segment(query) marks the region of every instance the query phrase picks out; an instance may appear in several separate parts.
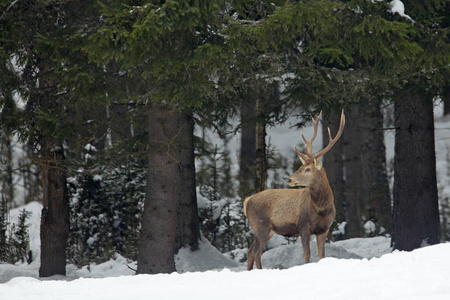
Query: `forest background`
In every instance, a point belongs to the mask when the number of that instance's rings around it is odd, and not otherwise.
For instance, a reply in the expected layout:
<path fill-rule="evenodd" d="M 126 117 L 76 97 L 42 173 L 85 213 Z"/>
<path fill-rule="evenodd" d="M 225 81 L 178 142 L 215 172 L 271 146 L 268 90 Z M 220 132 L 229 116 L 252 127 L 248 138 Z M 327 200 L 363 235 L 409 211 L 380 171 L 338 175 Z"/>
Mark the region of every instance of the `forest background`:
<path fill-rule="evenodd" d="M 297 131 L 322 109 L 325 126 L 335 133 L 341 108 L 346 112 L 347 122 L 343 137 L 323 159 L 334 194 L 338 214 L 329 238 L 334 239 L 391 234 L 394 249 L 409 250 L 448 239 L 449 200 L 438 195 L 434 138 L 433 105 L 438 101 L 449 102 L 449 1 L 203 1 L 17 1 L 0 1 L 1 196 L 0 260 L 10 262 L 34 258 L 26 249 L 26 227 L 8 228 L 7 209 L 35 200 L 42 201 L 40 277 L 64 274 L 67 261 L 79 266 L 108 261 L 116 252 L 138 263 L 138 274 L 175 271 L 174 256 L 184 246 L 196 249 L 201 232 L 219 250 L 227 252 L 248 247 L 253 236 L 241 211 L 244 197 L 267 188 L 285 187 L 283 179 L 298 167 L 286 164 L 295 154 L 288 158 L 280 156 L 266 138 L 266 129 L 295 118 Z M 385 129 L 395 130 L 395 158 L 392 164 L 386 162 L 384 136 Z M 239 170 L 231 170 L 229 140 L 240 132 Z M 207 130 L 212 130 L 224 141 L 220 144 L 208 140 Z M 23 184 L 24 195 L 15 194 L 17 182 Z"/>

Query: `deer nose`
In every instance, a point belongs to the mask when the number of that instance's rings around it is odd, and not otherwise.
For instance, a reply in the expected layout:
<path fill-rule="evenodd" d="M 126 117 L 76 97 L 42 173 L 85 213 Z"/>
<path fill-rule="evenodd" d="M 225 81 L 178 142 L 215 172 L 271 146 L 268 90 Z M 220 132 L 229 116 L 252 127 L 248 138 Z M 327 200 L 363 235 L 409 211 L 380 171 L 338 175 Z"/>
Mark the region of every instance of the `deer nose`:
<path fill-rule="evenodd" d="M 286 181 L 287 183 L 291 183 L 292 181 L 292 179 L 291 178 L 287 178 Z"/>

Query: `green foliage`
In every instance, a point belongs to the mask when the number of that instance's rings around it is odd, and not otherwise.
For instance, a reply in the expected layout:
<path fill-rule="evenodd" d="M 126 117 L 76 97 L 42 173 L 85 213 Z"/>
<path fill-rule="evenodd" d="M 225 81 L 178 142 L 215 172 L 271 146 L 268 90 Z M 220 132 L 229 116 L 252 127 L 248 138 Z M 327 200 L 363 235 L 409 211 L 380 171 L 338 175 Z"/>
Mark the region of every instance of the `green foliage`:
<path fill-rule="evenodd" d="M 435 88 L 434 90 L 438 89 L 449 84 L 448 79 L 450 74 L 449 70 L 450 62 L 450 53 L 449 32 L 449 28 L 439 29 L 431 30 L 424 34 L 421 42 L 425 45 L 423 53 L 417 58 L 416 64 L 421 67 L 420 69 L 416 67 L 411 75 L 416 77 L 421 76 L 428 86 Z"/>
<path fill-rule="evenodd" d="M 404 0 L 405 7 L 407 11 L 408 15 L 412 16 L 412 19 L 426 26 L 431 26 L 433 27 L 440 23 L 447 23 L 443 26 L 448 28 L 449 13 L 448 15 L 449 1 L 447 0 Z"/>
<path fill-rule="evenodd" d="M 223 151 L 218 152 L 218 145 L 211 146 L 206 140 L 202 140 L 202 144 L 197 142 L 198 152 L 202 154 L 197 156 L 197 165 L 200 166 L 196 171 L 197 193 L 199 210 L 200 226 L 202 234 L 216 247 L 223 252 L 228 252 L 238 248 L 243 248 L 247 247 L 247 238 L 249 229 L 242 211 L 242 207 L 243 199 L 237 196 L 235 188 L 237 179 L 232 176 L 229 150 L 227 145 L 231 136 L 225 136 L 222 140 L 224 144 Z"/>
<path fill-rule="evenodd" d="M 94 263 L 102 263 L 114 257 L 116 253 L 134 261 L 137 257 L 139 238 L 140 218 L 145 192 L 146 172 L 135 158 L 131 157 L 120 163 L 117 161 L 106 168 L 92 163 L 97 159 L 98 154 L 92 150 L 85 154 L 85 167 L 79 170 L 79 173 L 69 179 L 70 185 L 71 221 L 69 243 L 67 252 L 69 261 L 80 267 Z M 86 148 L 93 150 L 92 146 Z"/>
<path fill-rule="evenodd" d="M 10 231 L 13 233 L 12 239 L 9 240 L 13 249 L 12 251 L 13 255 L 13 262 L 21 261 L 23 263 L 28 260 L 28 256 L 30 249 L 30 244 L 28 228 L 31 225 L 26 223 L 27 220 L 32 213 L 23 209 L 18 218 L 18 222 L 16 227 L 14 223 Z"/>
<path fill-rule="evenodd" d="M 423 51 L 419 45 L 415 42 L 411 42 L 411 37 L 414 33 L 413 27 L 409 24 L 401 22 L 395 22 L 389 21 L 379 16 L 372 16 L 368 15 L 353 30 L 355 35 L 354 42 L 359 55 L 361 55 L 365 60 L 379 69 L 385 69 L 391 66 L 400 65 L 409 61 Z"/>
<path fill-rule="evenodd" d="M 295 48 L 299 42 L 302 42 L 302 48 L 304 48 L 304 53 L 309 56 L 315 54 L 319 47 L 318 43 L 314 39 L 321 36 L 323 32 L 328 32 L 336 22 L 333 12 L 339 5 L 338 3 L 329 1 L 304 1 L 292 2 L 286 1 L 286 3 L 278 8 L 265 19 L 258 21 L 253 21 L 245 22 L 241 20 L 230 20 L 230 22 L 224 31 L 229 38 L 229 42 L 233 49 L 243 52 L 248 52 L 256 50 L 266 52 L 278 51 Z"/>
<path fill-rule="evenodd" d="M 218 249 L 222 252 L 229 252 L 238 249 L 242 249 L 249 246 L 249 241 L 250 231 L 245 216 L 242 214 L 243 208 L 242 204 L 244 200 L 239 197 L 226 197 L 216 193 L 217 201 L 207 196 L 201 196 L 200 203 L 203 205 L 199 207 L 199 213 L 201 229 L 202 234 Z"/>
<path fill-rule="evenodd" d="M 214 85 L 207 77 L 213 74 L 212 68 L 220 62 L 221 50 L 215 45 L 223 40 L 214 30 L 219 6 L 217 1 L 169 1 L 159 4 L 148 1 L 138 6 L 132 6 L 127 4 L 111 7 L 103 5 L 104 22 L 101 28 L 89 38 L 91 44 L 84 49 L 90 54 L 90 59 L 102 65 L 113 59 L 128 76 L 134 78 L 138 77 L 149 83 L 143 94 L 152 101 L 169 103 L 179 108 L 199 106 Z"/>
<path fill-rule="evenodd" d="M 23 141 L 29 142 L 38 148 L 42 137 L 57 139 L 70 139 L 77 135 L 77 120 L 71 113 L 80 102 L 105 102 L 107 93 L 112 96 L 117 85 L 112 77 L 106 78 L 104 70 L 89 62 L 87 54 L 82 50 L 87 42 L 87 37 L 91 31 L 96 31 L 99 12 L 94 1 L 35 1 L 29 2 L 15 1 L 5 5 L 6 9 L 2 13 L 0 19 L 0 39 L 1 43 L 0 57 L 5 58 L 5 64 L 0 66 L 1 71 L 0 84 L 0 104 L 3 108 L 1 118 L 2 126 L 14 133 L 18 133 Z M 24 107 L 17 107 L 14 103 L 18 98 L 24 103 Z"/>
<path fill-rule="evenodd" d="M 31 263 L 30 240 L 28 230 L 29 224 L 27 224 L 27 220 L 32 213 L 23 209 L 18 217 L 17 223 L 8 224 L 5 218 L 7 215 L 3 209 L 0 211 L 2 215 L 0 219 L 0 261 L 14 264 L 20 261 L 22 263 L 26 262 Z"/>

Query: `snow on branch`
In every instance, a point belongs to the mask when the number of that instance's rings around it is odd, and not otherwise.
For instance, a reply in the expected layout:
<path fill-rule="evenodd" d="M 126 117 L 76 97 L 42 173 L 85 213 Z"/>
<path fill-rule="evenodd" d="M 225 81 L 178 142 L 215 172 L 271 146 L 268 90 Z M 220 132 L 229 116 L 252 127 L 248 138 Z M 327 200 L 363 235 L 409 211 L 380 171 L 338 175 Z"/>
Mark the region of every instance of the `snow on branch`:
<path fill-rule="evenodd" d="M 391 10 L 389 11 L 393 14 L 397 13 L 402 17 L 406 18 L 414 22 L 414 21 L 409 15 L 405 14 L 405 8 L 403 2 L 399 0 L 394 0 L 390 2 Z"/>

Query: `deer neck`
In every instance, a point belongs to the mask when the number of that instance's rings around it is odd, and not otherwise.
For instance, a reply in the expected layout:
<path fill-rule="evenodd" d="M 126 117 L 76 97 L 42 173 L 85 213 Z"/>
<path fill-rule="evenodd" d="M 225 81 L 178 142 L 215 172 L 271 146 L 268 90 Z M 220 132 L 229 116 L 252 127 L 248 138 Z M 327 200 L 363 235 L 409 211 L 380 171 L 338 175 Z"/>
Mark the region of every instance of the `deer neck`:
<path fill-rule="evenodd" d="M 333 194 L 331 189 L 324 169 L 322 167 L 320 175 L 322 176 L 317 176 L 317 179 L 312 182 L 309 187 L 311 194 L 311 199 L 314 205 L 319 208 L 324 208 L 334 204 Z"/>

